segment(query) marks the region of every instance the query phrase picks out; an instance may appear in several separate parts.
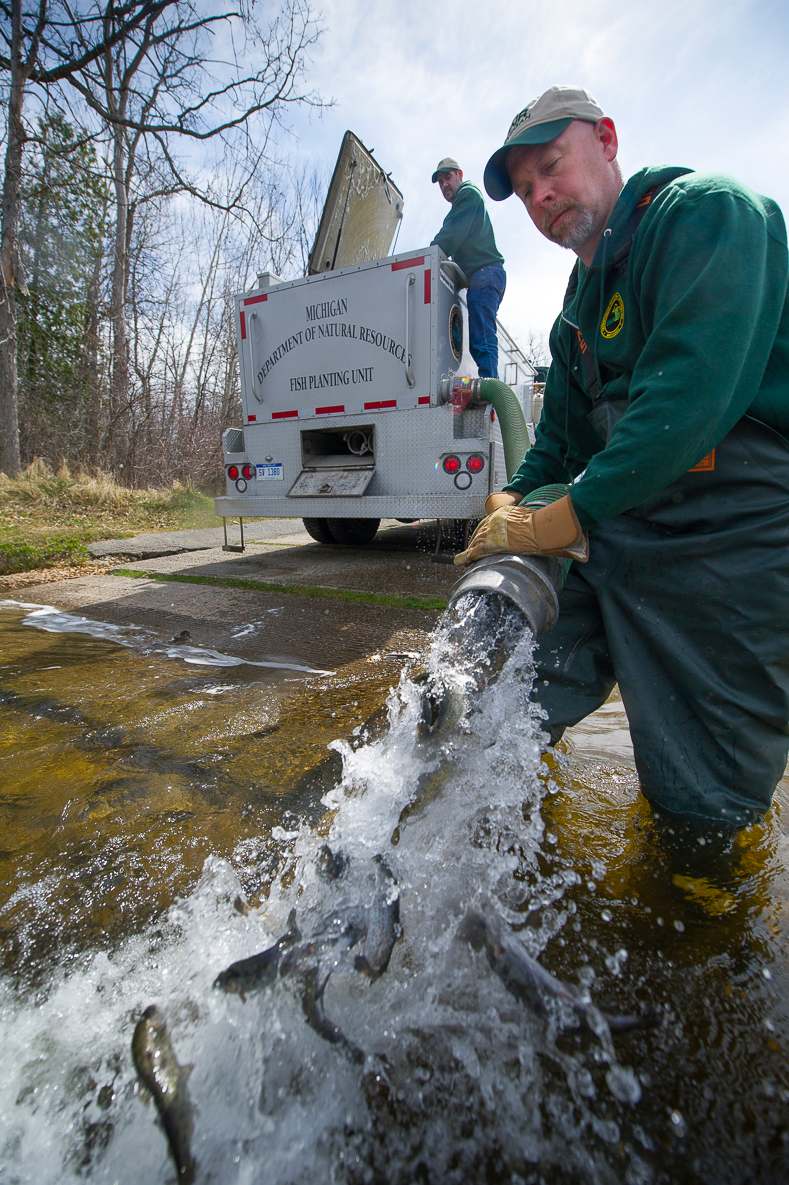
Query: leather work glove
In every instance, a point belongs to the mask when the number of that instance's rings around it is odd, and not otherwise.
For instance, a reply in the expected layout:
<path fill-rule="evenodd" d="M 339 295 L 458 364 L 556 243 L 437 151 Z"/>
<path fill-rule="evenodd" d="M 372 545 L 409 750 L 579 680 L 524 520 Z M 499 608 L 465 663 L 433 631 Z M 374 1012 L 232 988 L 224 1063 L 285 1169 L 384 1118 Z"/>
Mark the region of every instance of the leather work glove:
<path fill-rule="evenodd" d="M 454 563 L 458 566 L 466 566 L 486 555 L 500 553 L 545 555 L 568 558 L 585 562 L 589 559 L 588 537 L 582 530 L 573 507 L 570 495 L 535 510 L 511 504 L 501 506 L 486 517 L 477 527 L 466 550 L 455 556 Z"/>

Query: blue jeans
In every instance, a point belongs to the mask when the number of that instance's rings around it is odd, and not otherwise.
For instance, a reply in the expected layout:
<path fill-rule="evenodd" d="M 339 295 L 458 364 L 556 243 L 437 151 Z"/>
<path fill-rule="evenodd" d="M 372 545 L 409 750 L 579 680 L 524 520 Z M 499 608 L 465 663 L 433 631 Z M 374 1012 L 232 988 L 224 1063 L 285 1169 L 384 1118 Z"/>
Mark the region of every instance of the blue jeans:
<path fill-rule="evenodd" d="M 506 274 L 502 265 L 492 264 L 483 267 L 473 273 L 469 282 L 467 297 L 469 336 L 469 350 L 477 366 L 480 377 L 498 378 L 498 349 L 496 315 L 506 288 Z"/>

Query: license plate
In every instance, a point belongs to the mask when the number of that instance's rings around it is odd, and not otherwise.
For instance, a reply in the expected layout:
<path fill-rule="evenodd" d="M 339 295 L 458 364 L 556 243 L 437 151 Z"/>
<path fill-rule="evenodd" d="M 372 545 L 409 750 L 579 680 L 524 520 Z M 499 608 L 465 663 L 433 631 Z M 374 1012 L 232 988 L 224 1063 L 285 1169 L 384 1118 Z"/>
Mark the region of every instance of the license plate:
<path fill-rule="evenodd" d="M 257 477 L 258 480 L 283 480 L 283 467 L 282 463 L 256 465 Z"/>

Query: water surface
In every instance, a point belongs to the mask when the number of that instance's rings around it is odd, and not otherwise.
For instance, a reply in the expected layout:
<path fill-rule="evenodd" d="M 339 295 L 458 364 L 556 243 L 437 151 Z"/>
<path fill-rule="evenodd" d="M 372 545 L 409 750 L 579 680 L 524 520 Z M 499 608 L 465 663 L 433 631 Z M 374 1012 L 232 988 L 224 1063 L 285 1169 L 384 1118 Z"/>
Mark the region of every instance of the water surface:
<path fill-rule="evenodd" d="M 138 1098 L 130 1055 L 131 1031 L 144 1006 L 154 1002 L 165 1012 L 180 1062 L 191 1063 L 198 1182 L 652 1182 L 784 1182 L 789 1164 L 789 1029 L 786 902 L 789 889 L 783 789 L 767 817 L 729 843 L 713 834 L 681 833 L 655 817 L 638 790 L 622 707 L 615 701 L 567 735 L 564 755 L 543 758 L 539 712 L 529 709 L 530 641 L 524 637 L 500 678 L 438 752 L 413 752 L 420 693 L 407 674 L 448 661 L 439 643 L 399 639 L 389 652 L 331 673 L 225 663 L 187 643 L 7 606 L 0 615 L 0 844 L 5 872 L 0 903 L 3 949 L 0 1009 L 5 1072 L 0 1083 L 0 1180 L 170 1182 L 176 1175 L 153 1109 Z M 242 1000 L 216 991 L 212 980 L 228 963 L 263 949 L 285 930 L 293 908 L 305 934 L 328 911 L 369 893 L 371 861 L 382 852 L 400 885 L 403 931 L 386 974 L 373 983 L 345 963 L 331 976 L 325 998 L 327 1015 L 366 1056 L 360 1067 L 306 1026 L 298 991 L 284 984 Z M 540 1017 L 509 995 L 481 954 L 456 938 L 461 917 L 482 898 L 490 902 L 544 966 L 622 1013 L 656 1008 L 660 1025 L 605 1041 L 556 1009 Z M 348 876 L 329 886 L 316 874 L 315 853 L 326 842 L 349 857 Z"/>

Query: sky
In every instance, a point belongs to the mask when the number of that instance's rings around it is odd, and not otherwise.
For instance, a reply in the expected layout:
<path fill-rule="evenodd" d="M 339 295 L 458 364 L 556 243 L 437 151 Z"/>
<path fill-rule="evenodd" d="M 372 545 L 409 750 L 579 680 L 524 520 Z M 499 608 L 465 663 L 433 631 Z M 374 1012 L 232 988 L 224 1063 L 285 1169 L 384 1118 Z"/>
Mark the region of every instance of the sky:
<path fill-rule="evenodd" d="M 441 157 L 454 156 L 462 165 L 465 178 L 481 186 L 485 161 L 503 143 L 513 115 L 551 84 L 572 84 L 587 88 L 618 127 L 620 162 L 625 178 L 646 165 L 670 164 L 729 173 L 776 200 L 789 218 L 789 4 L 784 0 L 648 0 L 593 5 L 579 0 L 451 0 L 316 0 L 325 31 L 312 53 L 308 82 L 335 105 L 319 114 L 305 111 L 291 114 L 291 153 L 323 166 L 328 183 L 345 129 L 353 130 L 404 193 L 404 216 L 396 251 L 427 246 L 449 209 L 430 176 Z M 515 197 L 488 207 L 509 279 L 499 318 L 522 345 L 546 336 L 558 312 L 575 256 L 542 238 Z"/>

